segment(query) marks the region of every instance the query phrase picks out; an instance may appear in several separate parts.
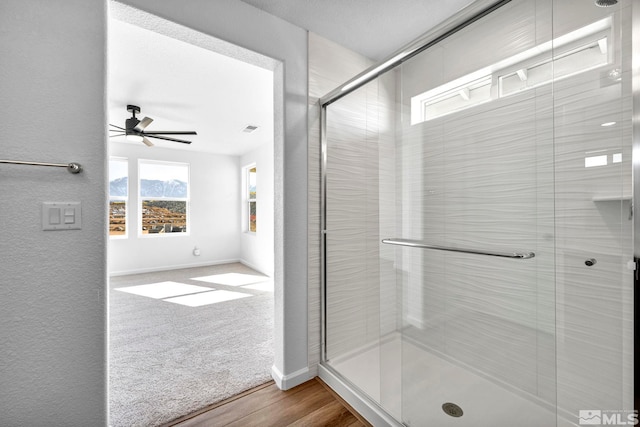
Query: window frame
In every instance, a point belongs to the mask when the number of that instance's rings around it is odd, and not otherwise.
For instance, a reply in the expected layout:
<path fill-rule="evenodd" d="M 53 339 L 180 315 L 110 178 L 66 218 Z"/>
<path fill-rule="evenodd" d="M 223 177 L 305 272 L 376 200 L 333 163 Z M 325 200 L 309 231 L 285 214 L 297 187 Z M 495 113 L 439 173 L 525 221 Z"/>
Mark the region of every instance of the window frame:
<path fill-rule="evenodd" d="M 130 186 L 129 159 L 125 157 L 109 157 L 109 170 L 111 162 L 120 162 L 125 164 L 127 173 L 126 175 L 127 179 L 127 183 L 126 196 L 112 196 L 109 187 L 108 194 L 108 202 L 109 200 L 108 212 L 109 218 L 107 222 L 108 224 L 108 235 L 109 239 L 125 239 L 129 238 L 130 223 L 129 219 L 130 215 Z M 110 218 L 111 212 L 111 202 L 124 202 L 125 206 L 125 229 L 124 234 L 120 235 L 118 234 L 112 235 L 110 230 L 111 224 Z M 112 182 L 111 175 L 109 172 L 109 184 Z"/>

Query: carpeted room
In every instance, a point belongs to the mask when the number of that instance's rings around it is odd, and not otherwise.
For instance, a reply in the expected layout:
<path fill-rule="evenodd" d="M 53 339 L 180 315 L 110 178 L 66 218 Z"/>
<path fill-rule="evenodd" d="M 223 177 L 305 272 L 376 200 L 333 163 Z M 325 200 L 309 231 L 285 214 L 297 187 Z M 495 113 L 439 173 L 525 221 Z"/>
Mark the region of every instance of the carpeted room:
<path fill-rule="evenodd" d="M 273 280 L 239 263 L 112 277 L 110 287 L 110 410 L 112 426 L 157 426 L 270 380 L 270 369 L 273 362 Z M 236 298 L 214 302 L 210 295 L 221 292 Z M 187 285 L 191 287 L 168 286 L 167 283 Z M 190 301 L 179 300 L 184 295 L 191 297 Z"/>
<path fill-rule="evenodd" d="M 162 30 L 173 31 L 178 39 L 144 27 L 136 17 L 146 14 L 114 2 L 109 27 L 109 123 L 115 132 L 127 127 L 132 105 L 139 106 L 138 119 L 151 118 L 154 122 L 144 129 L 153 146 L 129 140 L 125 134 L 109 139 L 110 171 L 121 170 L 110 174 L 110 184 L 117 180 L 124 186 L 110 186 L 110 200 L 124 221 L 111 230 L 109 242 L 109 398 L 111 426 L 155 426 L 270 380 L 273 361 L 273 264 L 273 71 L 179 40 L 193 33 L 164 21 Z M 149 231 L 146 204 L 151 199 L 180 207 L 180 224 L 167 231 L 166 222 L 159 233 Z M 152 137 L 152 132 L 158 129 L 170 131 L 190 130 L 198 134 L 174 137 L 189 140 L 190 144 Z M 151 176 L 148 166 L 186 169 L 184 176 Z M 164 191 L 176 182 L 186 189 L 180 194 Z M 151 195 L 145 192 L 151 182 L 164 189 Z M 209 45 L 220 48 L 222 42 L 208 40 Z M 255 127 L 254 132 L 243 132 L 249 123 Z M 251 169 L 258 182 L 248 177 Z"/>

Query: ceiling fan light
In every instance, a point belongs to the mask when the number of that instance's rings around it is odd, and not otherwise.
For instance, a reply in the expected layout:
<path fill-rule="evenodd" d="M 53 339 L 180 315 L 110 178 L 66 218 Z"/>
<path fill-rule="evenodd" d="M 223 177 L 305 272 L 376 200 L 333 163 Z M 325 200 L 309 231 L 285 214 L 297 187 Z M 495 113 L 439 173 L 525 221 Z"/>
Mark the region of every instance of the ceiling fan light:
<path fill-rule="evenodd" d="M 135 142 L 141 142 L 143 141 L 143 137 L 140 135 L 130 134 L 125 136 L 128 141 Z"/>

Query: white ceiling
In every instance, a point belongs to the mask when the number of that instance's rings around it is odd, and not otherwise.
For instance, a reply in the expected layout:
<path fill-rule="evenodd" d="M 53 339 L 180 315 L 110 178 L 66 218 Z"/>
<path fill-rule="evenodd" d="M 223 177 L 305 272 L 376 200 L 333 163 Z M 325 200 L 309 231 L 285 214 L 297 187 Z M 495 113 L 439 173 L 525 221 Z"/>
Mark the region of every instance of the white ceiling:
<path fill-rule="evenodd" d="M 298 26 L 311 31 L 374 60 L 380 61 L 419 37 L 469 4 L 474 0 L 241 0 L 246 3 L 252 5 Z"/>
<path fill-rule="evenodd" d="M 241 155 L 271 141 L 273 136 L 273 76 L 271 71 L 214 52 L 117 19 L 111 18 L 109 29 L 108 113 L 110 123 L 123 127 L 130 113 L 125 110 L 128 103 L 141 106 L 140 118 L 147 116 L 154 119 L 146 131 L 168 131 L 195 130 L 198 136 L 175 137 L 194 141 L 191 145 L 153 139 L 154 144 L 160 147 L 234 155 Z M 383 59 L 473 1 L 468 0 L 271 0 L 241 0 L 373 59 Z M 254 134 L 241 132 L 248 125 L 260 126 Z M 116 137 L 111 141 L 127 143 L 124 137 Z"/>
<path fill-rule="evenodd" d="M 195 130 L 198 136 L 174 136 L 180 139 L 193 140 L 191 145 L 152 139 L 155 146 L 231 155 L 241 155 L 273 140 L 273 75 L 270 71 L 125 22 L 111 19 L 109 30 L 108 110 L 110 123 L 122 127 L 131 115 L 126 109 L 127 104 L 137 105 L 142 109 L 139 118 L 147 116 L 154 120 L 145 130 L 150 131 L 172 131 Z M 242 131 L 248 125 L 258 126 L 257 130 L 250 134 Z M 123 137 L 110 138 L 116 142 L 130 143 Z"/>

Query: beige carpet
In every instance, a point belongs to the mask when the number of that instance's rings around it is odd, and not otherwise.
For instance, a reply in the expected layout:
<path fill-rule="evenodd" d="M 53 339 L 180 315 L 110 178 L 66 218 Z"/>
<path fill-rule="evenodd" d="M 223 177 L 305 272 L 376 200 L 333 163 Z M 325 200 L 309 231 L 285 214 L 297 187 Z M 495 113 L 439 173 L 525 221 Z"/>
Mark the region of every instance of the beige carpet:
<path fill-rule="evenodd" d="M 270 370 L 273 363 L 273 281 L 241 264 L 231 264 L 116 277 L 110 279 L 110 326 L 109 357 L 110 379 L 109 393 L 110 425 L 114 427 L 157 426 L 234 395 L 270 380 Z"/>

